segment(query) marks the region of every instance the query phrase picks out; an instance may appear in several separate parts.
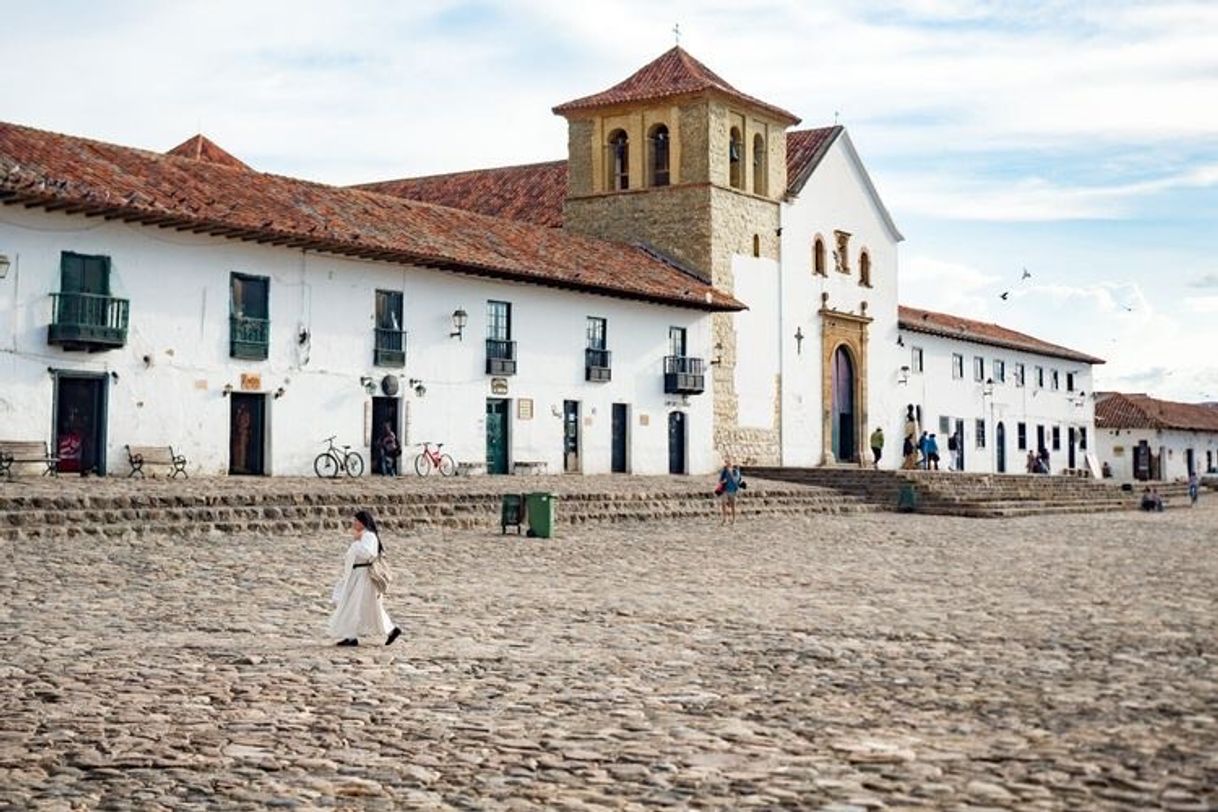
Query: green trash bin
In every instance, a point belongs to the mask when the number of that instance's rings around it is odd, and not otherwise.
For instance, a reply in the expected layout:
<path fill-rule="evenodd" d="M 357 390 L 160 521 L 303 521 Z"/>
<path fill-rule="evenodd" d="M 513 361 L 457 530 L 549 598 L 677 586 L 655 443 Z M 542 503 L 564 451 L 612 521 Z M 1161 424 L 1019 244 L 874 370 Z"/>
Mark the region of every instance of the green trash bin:
<path fill-rule="evenodd" d="M 503 494 L 501 506 L 501 534 L 506 534 L 506 529 L 510 526 L 515 526 L 518 536 L 525 521 L 525 498 L 523 494 Z"/>
<path fill-rule="evenodd" d="M 528 535 L 543 538 L 552 538 L 554 530 L 557 498 L 554 494 L 546 492 L 532 492 L 526 495 L 526 510 L 529 526 Z"/>
<path fill-rule="evenodd" d="M 903 484 L 900 489 L 898 499 L 897 508 L 898 512 L 916 512 L 918 505 L 917 491 L 912 484 Z"/>

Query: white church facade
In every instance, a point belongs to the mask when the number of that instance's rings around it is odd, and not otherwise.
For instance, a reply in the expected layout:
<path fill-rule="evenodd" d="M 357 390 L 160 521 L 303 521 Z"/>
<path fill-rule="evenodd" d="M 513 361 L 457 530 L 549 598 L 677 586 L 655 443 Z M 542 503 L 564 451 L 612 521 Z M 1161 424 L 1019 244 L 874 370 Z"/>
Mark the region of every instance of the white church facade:
<path fill-rule="evenodd" d="M 915 407 L 925 428 L 963 428 L 966 470 L 1024 470 L 1016 454 L 1041 443 L 1055 454 L 1054 468 L 1080 468 L 1094 429 L 1090 356 L 996 327 L 949 317 L 918 319 L 898 305 L 898 231 L 843 127 L 795 130 L 796 116 L 736 90 L 677 47 L 611 89 L 554 108 L 569 121 L 569 160 L 338 188 L 256 172 L 199 135 L 165 155 L 0 123 L 0 394 L 1 440 L 44 440 L 65 469 L 127 474 L 126 445 L 171 445 L 189 459 L 190 474 L 306 475 L 330 435 L 379 469 L 381 436 L 390 429 L 408 445 L 441 441 L 456 460 L 491 473 L 706 473 L 727 454 L 747 465 L 861 465 L 874 427 L 888 434 L 883 466 L 897 466 L 906 407 Z M 1027 385 L 1037 369 L 1047 370 L 1046 385 Z M 974 356 L 983 359 L 983 378 L 973 378 Z M 965 357 L 965 375 L 954 375 L 957 355 Z"/>

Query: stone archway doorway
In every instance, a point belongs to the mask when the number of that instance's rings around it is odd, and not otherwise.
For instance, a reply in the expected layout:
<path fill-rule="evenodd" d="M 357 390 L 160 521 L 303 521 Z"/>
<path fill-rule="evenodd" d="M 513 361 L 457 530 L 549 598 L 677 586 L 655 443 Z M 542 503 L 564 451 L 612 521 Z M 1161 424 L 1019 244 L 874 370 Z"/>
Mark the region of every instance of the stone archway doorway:
<path fill-rule="evenodd" d="M 836 461 L 855 461 L 857 454 L 857 450 L 855 442 L 856 426 L 855 384 L 856 380 L 855 365 L 847 346 L 842 345 L 834 351 L 831 374 L 831 408 L 832 412 L 831 435 L 832 450 Z"/>

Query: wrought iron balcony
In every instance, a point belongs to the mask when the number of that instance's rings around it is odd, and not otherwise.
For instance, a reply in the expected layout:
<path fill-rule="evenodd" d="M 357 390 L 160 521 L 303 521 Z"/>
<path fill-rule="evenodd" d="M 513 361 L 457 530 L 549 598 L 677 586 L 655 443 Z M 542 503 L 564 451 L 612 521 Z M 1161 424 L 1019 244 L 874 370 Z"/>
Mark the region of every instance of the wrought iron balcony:
<path fill-rule="evenodd" d="M 264 319 L 236 316 L 230 316 L 230 357 L 251 360 L 265 360 L 268 356 L 270 319 Z"/>
<path fill-rule="evenodd" d="M 492 375 L 516 375 L 516 341 L 493 339 L 486 339 L 486 373 Z"/>
<path fill-rule="evenodd" d="M 666 394 L 701 394 L 704 390 L 704 364 L 703 359 L 695 357 L 679 356 L 665 356 L 664 361 L 664 390 Z"/>
<path fill-rule="evenodd" d="M 66 350 L 104 351 L 125 346 L 129 319 L 129 301 L 109 296 L 85 293 L 52 293 L 52 321 L 48 328 L 48 344 L 61 346 Z"/>
<path fill-rule="evenodd" d="M 406 335 L 404 331 L 381 328 L 375 328 L 374 365 L 386 367 L 404 367 L 406 356 Z"/>
<path fill-rule="evenodd" d="M 588 348 L 585 352 L 585 359 L 586 381 L 593 382 L 607 382 L 611 380 L 611 352 L 607 350 Z"/>

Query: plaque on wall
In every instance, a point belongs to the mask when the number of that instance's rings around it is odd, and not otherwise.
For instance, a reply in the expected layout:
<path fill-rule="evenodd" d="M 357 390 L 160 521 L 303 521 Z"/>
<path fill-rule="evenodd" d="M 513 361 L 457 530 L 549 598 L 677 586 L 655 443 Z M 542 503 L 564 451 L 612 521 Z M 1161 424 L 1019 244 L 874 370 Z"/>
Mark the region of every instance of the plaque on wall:
<path fill-rule="evenodd" d="M 262 389 L 261 378 L 260 374 L 248 373 L 242 373 L 240 379 L 240 389 L 243 391 L 258 391 Z"/>
<path fill-rule="evenodd" d="M 499 377 L 491 378 L 491 392 L 495 395 L 504 395 L 508 394 L 508 383 L 506 378 Z"/>
<path fill-rule="evenodd" d="M 644 413 L 639 413 L 639 426 L 649 426 L 649 415 Z"/>
<path fill-rule="evenodd" d="M 534 411 L 534 403 L 532 399 L 526 399 L 522 398 L 517 401 L 517 418 L 520 420 L 532 420 Z"/>

